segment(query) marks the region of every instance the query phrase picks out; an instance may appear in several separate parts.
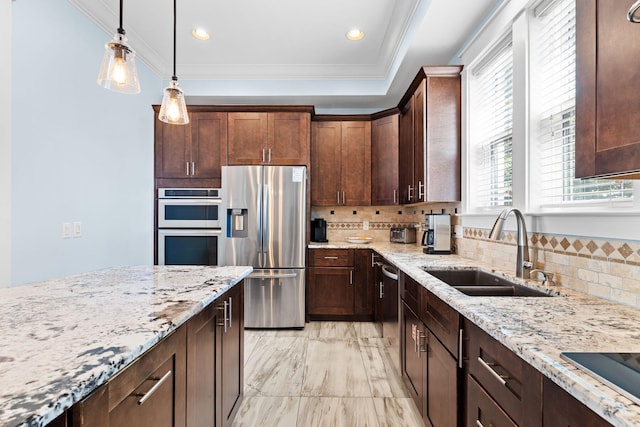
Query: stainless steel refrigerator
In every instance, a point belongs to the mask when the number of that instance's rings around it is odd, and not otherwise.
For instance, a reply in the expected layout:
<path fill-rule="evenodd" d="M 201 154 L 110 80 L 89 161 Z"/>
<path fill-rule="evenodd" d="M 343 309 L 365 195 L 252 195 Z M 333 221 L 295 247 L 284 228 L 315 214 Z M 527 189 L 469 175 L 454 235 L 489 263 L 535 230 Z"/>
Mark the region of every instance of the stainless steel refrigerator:
<path fill-rule="evenodd" d="M 222 168 L 223 205 L 226 210 L 226 228 L 224 240 L 224 265 L 249 265 L 254 267 L 254 271 L 245 281 L 245 328 L 303 328 L 305 323 L 305 282 L 306 168 L 290 166 L 227 166 Z"/>

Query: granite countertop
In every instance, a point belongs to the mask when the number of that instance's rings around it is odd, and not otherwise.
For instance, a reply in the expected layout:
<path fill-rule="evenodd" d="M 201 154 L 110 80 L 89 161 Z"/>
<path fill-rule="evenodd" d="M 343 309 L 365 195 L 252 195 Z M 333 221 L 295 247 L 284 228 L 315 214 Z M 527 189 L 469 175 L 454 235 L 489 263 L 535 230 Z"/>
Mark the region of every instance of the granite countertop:
<path fill-rule="evenodd" d="M 107 380 L 250 273 L 252 267 L 228 267 L 141 266 L 108 269 L 19 287 L 0 289 L 0 426 L 30 425 L 37 426 L 46 424 Z"/>
<path fill-rule="evenodd" d="M 640 426 L 640 407 L 622 395 L 560 358 L 560 353 L 565 351 L 580 352 L 640 352 L 640 311 L 635 309 L 560 287 L 545 289 L 536 282 L 517 279 L 523 284 L 559 295 L 548 298 L 505 297 L 488 297 L 468 296 L 445 284 L 422 270 L 423 266 L 450 268 L 480 267 L 513 278 L 514 272 L 497 271 L 490 266 L 455 255 L 427 255 L 422 252 L 422 248 L 414 244 L 401 244 L 375 241 L 370 244 L 312 243 L 308 248 L 371 248 L 462 314 L 557 384 L 611 423 L 617 426 Z"/>

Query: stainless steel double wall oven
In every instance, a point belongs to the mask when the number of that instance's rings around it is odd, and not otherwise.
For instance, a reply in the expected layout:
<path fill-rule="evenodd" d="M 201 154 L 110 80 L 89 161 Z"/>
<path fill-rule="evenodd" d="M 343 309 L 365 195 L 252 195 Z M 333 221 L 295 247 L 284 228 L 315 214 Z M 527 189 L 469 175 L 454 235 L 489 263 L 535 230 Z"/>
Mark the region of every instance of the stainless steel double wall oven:
<path fill-rule="evenodd" d="M 158 189 L 158 228 L 157 243 L 158 265 L 221 265 L 223 258 L 223 246 L 222 232 L 224 225 L 224 210 L 222 206 L 222 190 L 197 188 L 183 189 L 172 188 L 170 189 Z"/>

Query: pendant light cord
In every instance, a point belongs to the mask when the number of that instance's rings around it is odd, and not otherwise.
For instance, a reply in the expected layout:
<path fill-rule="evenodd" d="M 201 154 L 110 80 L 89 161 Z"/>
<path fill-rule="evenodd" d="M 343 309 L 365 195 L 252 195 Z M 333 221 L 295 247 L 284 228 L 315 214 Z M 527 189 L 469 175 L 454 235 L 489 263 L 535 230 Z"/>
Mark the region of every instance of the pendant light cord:
<path fill-rule="evenodd" d="M 118 34 L 122 34 L 123 35 L 125 34 L 125 30 L 123 28 L 123 0 L 120 0 L 119 19 L 119 27 L 117 30 Z"/>
<path fill-rule="evenodd" d="M 173 25 L 174 23 L 173 36 L 173 73 L 172 80 L 176 80 L 177 82 L 176 69 L 176 10 L 176 6 L 177 0 L 174 0 L 174 20 Z"/>

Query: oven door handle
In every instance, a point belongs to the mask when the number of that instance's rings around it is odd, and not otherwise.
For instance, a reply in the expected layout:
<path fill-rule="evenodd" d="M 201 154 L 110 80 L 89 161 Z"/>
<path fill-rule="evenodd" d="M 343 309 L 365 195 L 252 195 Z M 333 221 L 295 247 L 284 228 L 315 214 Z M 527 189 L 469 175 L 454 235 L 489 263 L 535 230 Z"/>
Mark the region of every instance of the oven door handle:
<path fill-rule="evenodd" d="M 294 273 L 271 274 L 257 273 L 251 273 L 248 277 L 248 278 L 263 279 L 277 279 L 290 278 L 294 278 L 298 276 L 298 274 L 294 272 Z"/>

